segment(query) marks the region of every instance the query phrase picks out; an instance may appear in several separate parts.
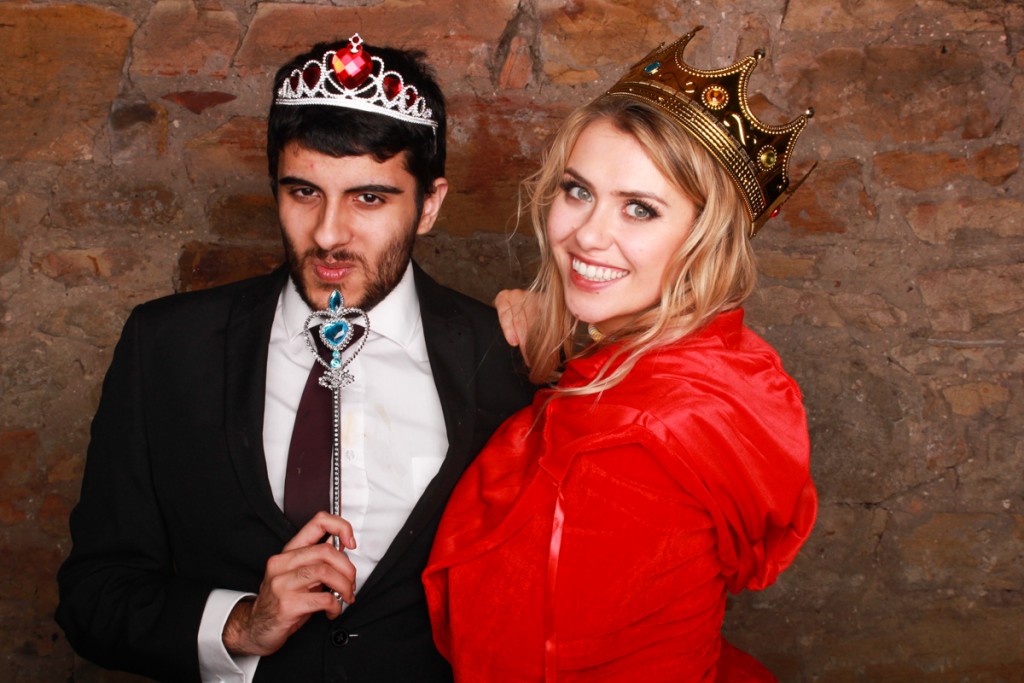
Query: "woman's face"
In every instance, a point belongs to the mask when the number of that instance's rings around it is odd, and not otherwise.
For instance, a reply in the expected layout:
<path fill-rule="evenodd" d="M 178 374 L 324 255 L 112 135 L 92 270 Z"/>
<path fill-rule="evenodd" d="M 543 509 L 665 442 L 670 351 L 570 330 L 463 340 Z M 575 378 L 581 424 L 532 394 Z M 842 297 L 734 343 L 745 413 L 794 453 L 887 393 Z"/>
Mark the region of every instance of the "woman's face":
<path fill-rule="evenodd" d="M 604 333 L 613 332 L 627 322 L 632 315 L 652 307 L 660 300 L 663 276 L 674 254 L 678 252 L 698 213 L 695 203 L 660 172 L 634 137 L 620 130 L 607 120 L 597 120 L 586 127 L 573 147 L 563 174 L 562 189 L 549 210 L 547 223 L 548 237 L 564 287 L 567 308 L 582 321 L 595 324 Z"/>

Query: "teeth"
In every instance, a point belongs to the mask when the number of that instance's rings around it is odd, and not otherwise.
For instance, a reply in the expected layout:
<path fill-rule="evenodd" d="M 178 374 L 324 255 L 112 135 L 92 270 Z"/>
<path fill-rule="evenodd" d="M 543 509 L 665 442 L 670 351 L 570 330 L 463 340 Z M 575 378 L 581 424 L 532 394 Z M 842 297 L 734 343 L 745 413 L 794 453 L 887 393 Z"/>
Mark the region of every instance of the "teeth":
<path fill-rule="evenodd" d="M 621 278 L 628 274 L 628 271 L 613 268 L 599 267 L 589 264 L 585 264 L 578 259 L 573 258 L 571 264 L 574 271 L 582 277 L 588 280 L 598 282 L 604 282 L 616 280 Z"/>

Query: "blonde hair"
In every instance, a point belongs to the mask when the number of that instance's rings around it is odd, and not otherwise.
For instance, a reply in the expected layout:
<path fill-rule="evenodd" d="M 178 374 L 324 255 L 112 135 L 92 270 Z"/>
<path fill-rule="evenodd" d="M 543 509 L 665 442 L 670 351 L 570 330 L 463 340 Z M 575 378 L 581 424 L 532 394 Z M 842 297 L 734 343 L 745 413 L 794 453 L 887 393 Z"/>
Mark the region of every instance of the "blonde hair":
<path fill-rule="evenodd" d="M 562 125 L 536 174 L 524 182 L 541 256 L 539 270 L 530 288 L 539 296 L 538 314 L 523 344 L 523 354 L 531 369 L 530 379 L 539 384 L 558 380 L 564 362 L 587 354 L 607 343 L 622 343 L 592 383 L 566 393 L 583 394 L 600 392 L 620 382 L 643 354 L 697 332 L 719 313 L 737 307 L 751 294 L 756 282 L 756 266 L 749 242 L 750 220 L 738 191 L 724 169 L 690 134 L 666 115 L 642 103 L 606 95 L 573 112 Z M 564 171 L 573 148 L 585 127 L 602 119 L 635 138 L 658 169 L 697 205 L 698 214 L 679 251 L 672 257 L 665 272 L 659 304 L 638 313 L 629 323 L 599 342 L 580 344 L 576 332 L 579 322 L 565 306 L 563 285 L 547 235 L 547 212 L 561 190 Z M 622 363 L 610 370 L 621 357 Z"/>

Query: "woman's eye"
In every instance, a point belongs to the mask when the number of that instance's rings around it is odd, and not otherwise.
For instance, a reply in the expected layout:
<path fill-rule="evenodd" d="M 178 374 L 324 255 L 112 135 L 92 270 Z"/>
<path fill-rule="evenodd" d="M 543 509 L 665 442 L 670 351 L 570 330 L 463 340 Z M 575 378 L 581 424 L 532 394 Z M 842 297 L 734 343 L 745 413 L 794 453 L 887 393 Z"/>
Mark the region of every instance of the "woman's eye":
<path fill-rule="evenodd" d="M 585 188 L 579 185 L 572 185 L 567 188 L 567 193 L 571 198 L 582 201 L 590 201 L 592 197 L 591 193 Z"/>
<path fill-rule="evenodd" d="M 629 217 L 636 219 L 647 219 L 657 217 L 658 214 L 655 212 L 653 208 L 645 204 L 637 202 L 632 202 L 626 206 L 626 212 Z"/>

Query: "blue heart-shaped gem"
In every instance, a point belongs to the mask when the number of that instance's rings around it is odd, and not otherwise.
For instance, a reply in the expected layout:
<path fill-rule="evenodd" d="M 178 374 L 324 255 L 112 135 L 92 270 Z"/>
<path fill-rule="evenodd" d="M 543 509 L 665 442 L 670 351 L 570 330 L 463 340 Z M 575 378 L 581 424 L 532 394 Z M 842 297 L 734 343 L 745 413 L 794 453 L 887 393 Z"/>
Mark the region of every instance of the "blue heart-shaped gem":
<path fill-rule="evenodd" d="M 344 320 L 339 320 L 325 323 L 322 327 L 322 337 L 328 346 L 337 350 L 343 344 L 349 335 L 350 327 L 349 323 Z"/>

